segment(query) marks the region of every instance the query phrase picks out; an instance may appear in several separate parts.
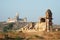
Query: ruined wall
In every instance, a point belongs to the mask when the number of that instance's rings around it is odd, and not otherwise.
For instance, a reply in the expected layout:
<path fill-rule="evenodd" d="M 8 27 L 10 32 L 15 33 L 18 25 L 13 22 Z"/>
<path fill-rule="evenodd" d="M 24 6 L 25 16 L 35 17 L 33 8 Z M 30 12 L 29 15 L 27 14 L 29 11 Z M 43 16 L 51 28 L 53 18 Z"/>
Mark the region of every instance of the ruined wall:
<path fill-rule="evenodd" d="M 47 29 L 45 30 L 49 31 L 47 30 L 51 31 L 52 29 L 52 13 L 50 9 L 49 8 L 46 12 L 46 27 Z"/>

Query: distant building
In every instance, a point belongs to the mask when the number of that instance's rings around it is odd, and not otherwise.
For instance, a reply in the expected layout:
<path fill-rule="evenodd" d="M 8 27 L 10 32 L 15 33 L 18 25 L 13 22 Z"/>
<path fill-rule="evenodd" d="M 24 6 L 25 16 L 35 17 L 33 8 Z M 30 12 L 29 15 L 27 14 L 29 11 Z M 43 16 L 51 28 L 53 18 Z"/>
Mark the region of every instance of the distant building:
<path fill-rule="evenodd" d="M 10 16 L 7 21 L 8 23 L 15 22 L 27 22 L 27 18 L 22 18 L 24 19 L 19 18 L 19 14 L 17 12 L 16 15 L 14 18 L 10 18 Z"/>

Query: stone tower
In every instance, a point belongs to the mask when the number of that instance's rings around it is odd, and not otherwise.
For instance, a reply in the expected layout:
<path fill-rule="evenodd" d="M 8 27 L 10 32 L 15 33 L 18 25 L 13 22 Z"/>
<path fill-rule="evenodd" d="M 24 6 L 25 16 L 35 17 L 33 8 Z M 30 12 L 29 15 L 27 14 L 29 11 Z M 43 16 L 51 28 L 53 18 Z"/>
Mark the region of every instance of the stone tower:
<path fill-rule="evenodd" d="M 17 21 L 19 18 L 19 13 L 17 11 L 16 16 Z"/>
<path fill-rule="evenodd" d="M 47 32 L 52 31 L 52 13 L 50 9 L 49 8 L 46 12 L 46 28 Z"/>

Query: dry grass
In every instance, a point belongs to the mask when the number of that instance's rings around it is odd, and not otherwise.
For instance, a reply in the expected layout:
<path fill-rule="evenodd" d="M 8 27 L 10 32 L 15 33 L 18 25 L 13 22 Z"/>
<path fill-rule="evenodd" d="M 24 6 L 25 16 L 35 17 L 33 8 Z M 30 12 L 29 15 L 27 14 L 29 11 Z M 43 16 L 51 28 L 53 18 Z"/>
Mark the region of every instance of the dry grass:
<path fill-rule="evenodd" d="M 26 33 L 20 32 L 19 33 L 13 32 L 9 32 L 7 33 L 8 37 L 13 38 L 19 37 L 24 39 L 25 40 L 60 40 L 60 31 L 56 32 L 40 32 L 34 33 L 36 32 L 31 33 L 30 31 L 30 33 Z M 3 33 L 0 33 L 0 38 L 4 38 L 5 37 Z"/>

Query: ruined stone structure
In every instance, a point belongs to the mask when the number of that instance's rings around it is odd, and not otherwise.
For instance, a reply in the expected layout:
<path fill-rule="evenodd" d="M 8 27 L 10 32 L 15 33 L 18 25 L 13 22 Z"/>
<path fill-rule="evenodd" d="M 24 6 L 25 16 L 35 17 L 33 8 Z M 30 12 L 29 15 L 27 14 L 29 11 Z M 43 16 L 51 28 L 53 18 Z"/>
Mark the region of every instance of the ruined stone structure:
<path fill-rule="evenodd" d="M 47 31 L 52 31 L 52 13 L 50 9 L 49 8 L 46 12 L 46 26 L 47 30 L 46 28 Z"/>
<path fill-rule="evenodd" d="M 47 32 L 52 31 L 52 13 L 50 9 L 48 9 L 45 14 L 45 17 L 40 17 L 39 21 L 40 20 L 37 24 L 36 22 L 35 28 L 40 30 L 41 31 L 42 31 L 46 30 Z"/>
<path fill-rule="evenodd" d="M 45 17 L 42 17 L 39 19 L 40 21 L 37 22 L 32 22 L 29 24 L 30 26 L 27 25 L 27 26 L 25 26 L 25 29 L 28 29 L 28 30 L 26 30 L 27 31 L 30 31 L 33 30 L 33 31 L 46 31 L 49 32 L 49 31 L 52 31 L 52 13 L 51 10 L 49 9 L 46 11 L 45 15 L 46 14 Z M 24 29 L 23 27 L 22 29 Z M 30 29 L 32 29 L 30 30 Z M 25 31 L 23 30 L 23 31 Z M 28 27 L 28 28 L 27 27 Z M 34 29 L 34 30 L 33 29 Z"/>
<path fill-rule="evenodd" d="M 27 18 L 22 18 L 24 19 L 19 18 L 19 14 L 17 12 L 16 15 L 14 18 L 9 18 L 11 17 L 8 18 L 7 23 L 16 22 L 26 22 L 27 20 Z"/>
<path fill-rule="evenodd" d="M 13 21 L 14 25 L 12 29 L 13 30 L 17 29 L 16 30 L 16 31 L 20 32 L 18 31 L 27 32 L 33 32 L 44 31 L 48 31 L 46 32 L 52 31 L 52 13 L 50 9 L 48 9 L 45 14 L 45 17 L 40 17 L 38 22 L 27 22 L 27 19 L 25 18 L 23 19 L 19 18 L 19 14 L 17 13 L 15 17 L 13 19 L 9 18 L 8 19 L 7 23 L 12 23 Z"/>

